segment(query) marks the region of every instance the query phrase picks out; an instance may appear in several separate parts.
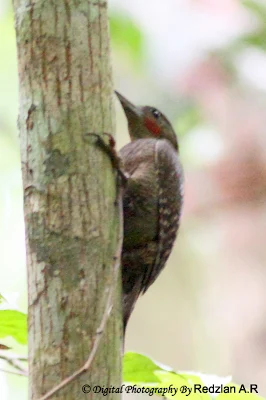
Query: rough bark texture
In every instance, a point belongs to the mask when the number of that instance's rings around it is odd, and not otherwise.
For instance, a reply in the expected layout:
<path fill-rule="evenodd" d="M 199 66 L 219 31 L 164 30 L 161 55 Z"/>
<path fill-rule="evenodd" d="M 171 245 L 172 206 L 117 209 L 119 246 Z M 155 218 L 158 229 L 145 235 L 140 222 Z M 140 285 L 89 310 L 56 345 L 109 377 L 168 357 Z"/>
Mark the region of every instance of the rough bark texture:
<path fill-rule="evenodd" d="M 100 150 L 95 147 L 95 138 L 85 138 L 85 132 L 114 132 L 111 76 L 107 11 L 107 1 L 69 0 L 14 0 L 16 24 L 20 89 L 20 103 L 19 120 L 24 191 L 28 276 L 29 306 L 29 341 L 30 399 L 37 399 L 55 385 L 81 367 L 87 359 L 105 308 L 109 290 L 113 283 L 113 257 L 116 251 L 118 236 L 118 210 L 115 205 L 116 191 L 115 178 L 108 157 Z M 121 370 L 120 361 L 121 332 L 120 307 L 120 284 L 118 279 L 113 300 L 114 306 L 91 370 L 57 393 L 56 398 L 73 400 L 84 399 L 82 384 L 109 386 L 119 386 Z M 90 393 L 89 398 L 95 398 L 102 395 Z M 114 398 L 119 395 L 109 394 L 108 398 Z"/>

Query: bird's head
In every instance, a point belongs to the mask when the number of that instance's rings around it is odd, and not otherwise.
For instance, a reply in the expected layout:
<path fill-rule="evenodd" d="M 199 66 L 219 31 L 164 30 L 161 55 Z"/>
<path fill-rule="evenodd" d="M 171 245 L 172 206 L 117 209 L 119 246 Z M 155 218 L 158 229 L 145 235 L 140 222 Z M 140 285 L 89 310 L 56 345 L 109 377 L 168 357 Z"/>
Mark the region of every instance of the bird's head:
<path fill-rule="evenodd" d="M 138 107 L 134 105 L 130 102 L 123 96 L 120 93 L 116 92 L 116 94 L 121 103 L 127 118 L 130 137 L 132 141 L 139 139 L 147 138 L 166 139 L 170 141 L 174 148 L 178 151 L 178 144 L 176 135 L 174 130 L 171 124 L 167 118 L 159 111 L 156 108 L 148 106 Z"/>

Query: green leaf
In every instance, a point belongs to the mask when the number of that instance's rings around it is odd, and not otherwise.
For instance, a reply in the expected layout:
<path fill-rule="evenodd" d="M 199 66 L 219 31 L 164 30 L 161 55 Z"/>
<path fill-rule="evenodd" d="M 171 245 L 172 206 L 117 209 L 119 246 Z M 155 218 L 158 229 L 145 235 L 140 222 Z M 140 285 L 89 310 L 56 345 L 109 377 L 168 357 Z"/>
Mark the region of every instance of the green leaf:
<path fill-rule="evenodd" d="M 123 377 L 125 382 L 136 384 L 143 387 L 154 389 L 154 394 L 160 395 L 170 399 L 177 398 L 186 398 L 189 392 L 187 388 L 190 388 L 190 393 L 189 395 L 191 399 L 197 399 L 210 400 L 210 396 L 207 394 L 201 394 L 197 395 L 193 393 L 192 386 L 197 383 L 203 384 L 203 383 L 199 376 L 186 373 L 175 373 L 171 368 L 162 365 L 141 354 L 132 352 L 128 352 L 124 356 Z M 181 388 L 185 389 L 185 391 L 181 392 Z M 173 388 L 177 389 L 176 394 Z M 164 389 L 169 389 L 166 391 L 162 390 Z"/>
<path fill-rule="evenodd" d="M 210 395 L 207 393 L 201 393 L 197 394 L 194 390 L 194 385 L 197 384 L 203 385 L 202 380 L 198 376 L 189 374 L 178 373 L 166 371 L 158 371 L 154 373 L 160 378 L 161 382 L 161 386 L 165 388 L 176 388 L 176 394 L 169 390 L 164 395 L 165 397 L 170 399 L 175 398 L 181 399 L 182 398 L 184 399 L 188 397 L 192 400 L 200 399 L 205 400 L 210 400 Z"/>
<path fill-rule="evenodd" d="M 138 383 L 159 383 L 160 379 L 156 376 L 155 372 L 163 369 L 151 360 L 151 359 L 141 354 L 132 352 L 128 352 L 124 355 L 123 372 L 123 378 L 125 382 Z"/>
<path fill-rule="evenodd" d="M 248 393 L 250 387 L 246 387 L 246 393 L 244 390 L 240 391 L 241 387 L 230 382 L 232 377 L 220 377 L 213 375 L 209 375 L 191 372 L 175 372 L 168 367 L 162 365 L 141 354 L 130 352 L 125 354 L 124 359 L 124 382 L 131 383 L 148 390 L 150 396 L 154 394 L 165 397 L 169 399 L 184 399 L 188 397 L 192 400 L 221 400 L 262 400 L 261 397 L 253 393 Z M 215 392 L 216 387 L 223 388 L 231 388 L 233 389 L 218 395 Z M 194 385 L 199 385 L 196 391 Z M 215 391 L 212 394 L 211 390 Z"/>
<path fill-rule="evenodd" d="M 143 35 L 141 31 L 137 25 L 131 18 L 124 14 L 116 13 L 110 15 L 110 28 L 112 44 L 121 49 L 128 52 L 132 59 L 136 61 L 140 60 L 142 56 L 143 46 Z"/>
<path fill-rule="evenodd" d="M 14 310 L 0 310 L 0 338 L 3 338 L 9 336 L 13 337 L 18 343 L 23 344 L 27 344 L 27 315 L 21 312 Z"/>

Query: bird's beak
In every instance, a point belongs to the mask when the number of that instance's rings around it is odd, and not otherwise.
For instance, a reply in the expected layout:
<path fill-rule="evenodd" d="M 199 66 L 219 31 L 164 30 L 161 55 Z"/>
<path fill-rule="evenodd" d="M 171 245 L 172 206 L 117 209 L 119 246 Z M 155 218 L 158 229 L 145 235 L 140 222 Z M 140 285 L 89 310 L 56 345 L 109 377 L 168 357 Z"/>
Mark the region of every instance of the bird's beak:
<path fill-rule="evenodd" d="M 128 120 L 129 121 L 135 118 L 137 118 L 141 117 L 141 109 L 132 104 L 132 103 L 119 93 L 120 92 L 115 91 L 116 94 L 123 108 L 125 113 Z"/>

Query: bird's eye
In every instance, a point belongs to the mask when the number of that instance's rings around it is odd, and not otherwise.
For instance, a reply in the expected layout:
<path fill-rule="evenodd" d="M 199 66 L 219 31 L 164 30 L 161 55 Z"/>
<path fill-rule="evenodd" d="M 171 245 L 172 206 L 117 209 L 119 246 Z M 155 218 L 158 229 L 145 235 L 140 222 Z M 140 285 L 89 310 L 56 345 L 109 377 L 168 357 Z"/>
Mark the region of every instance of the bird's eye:
<path fill-rule="evenodd" d="M 161 114 L 157 109 L 153 109 L 151 110 L 153 115 L 157 120 L 161 115 Z"/>

